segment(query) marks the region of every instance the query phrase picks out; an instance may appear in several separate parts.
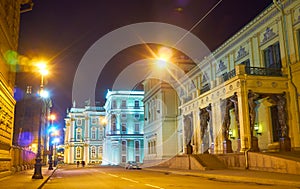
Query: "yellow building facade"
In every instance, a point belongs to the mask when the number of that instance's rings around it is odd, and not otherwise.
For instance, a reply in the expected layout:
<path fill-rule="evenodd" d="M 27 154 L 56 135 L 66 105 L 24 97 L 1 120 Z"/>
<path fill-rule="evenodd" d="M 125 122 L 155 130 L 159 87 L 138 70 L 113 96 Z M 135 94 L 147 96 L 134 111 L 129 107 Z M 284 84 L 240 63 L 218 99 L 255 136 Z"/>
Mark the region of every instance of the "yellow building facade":
<path fill-rule="evenodd" d="M 23 11 L 28 10 L 28 8 L 22 6 L 29 5 L 31 8 L 31 1 L 27 0 L 18 0 L 14 1 L 6 0 L 1 0 L 0 3 L 0 57 L 0 172 L 5 172 L 10 170 L 11 162 L 11 158 L 10 151 L 12 144 L 13 131 L 14 117 L 14 113 L 15 101 L 13 97 L 13 92 L 15 80 L 15 67 L 17 63 L 17 53 L 19 33 L 20 17 L 20 13 Z"/>
<path fill-rule="evenodd" d="M 217 154 L 249 151 L 283 151 L 300 150 L 299 98 L 300 82 L 300 1 L 285 0 L 280 2 L 275 2 L 212 53 L 201 61 L 181 78 L 178 81 L 173 89 L 177 94 L 177 116 L 174 127 L 178 141 L 172 145 L 176 146 L 172 154 L 191 153 L 213 153 Z M 152 99 L 154 90 L 161 82 L 149 88 L 150 80 L 144 82 L 145 86 L 145 99 Z M 162 100 L 165 109 L 174 108 L 174 103 L 169 105 L 166 101 Z M 145 101 L 145 118 L 150 114 L 146 112 L 147 106 L 151 102 Z M 151 135 L 145 131 L 146 137 Z M 163 146 L 157 142 L 156 146 Z M 145 128 L 151 125 L 145 124 Z"/>

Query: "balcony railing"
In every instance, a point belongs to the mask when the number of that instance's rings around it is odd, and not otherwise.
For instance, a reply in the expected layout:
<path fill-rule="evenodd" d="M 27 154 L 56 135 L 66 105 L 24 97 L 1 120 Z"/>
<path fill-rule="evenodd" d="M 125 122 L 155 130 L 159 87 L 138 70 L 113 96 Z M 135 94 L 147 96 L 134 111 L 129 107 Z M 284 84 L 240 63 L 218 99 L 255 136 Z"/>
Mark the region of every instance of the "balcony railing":
<path fill-rule="evenodd" d="M 210 88 L 209 84 L 207 84 L 203 86 L 200 90 L 200 92 L 201 94 L 206 92 L 210 90 Z"/>
<path fill-rule="evenodd" d="M 282 76 L 282 73 L 281 68 L 270 68 L 254 67 L 245 67 L 245 72 L 250 75 L 268 76 Z"/>

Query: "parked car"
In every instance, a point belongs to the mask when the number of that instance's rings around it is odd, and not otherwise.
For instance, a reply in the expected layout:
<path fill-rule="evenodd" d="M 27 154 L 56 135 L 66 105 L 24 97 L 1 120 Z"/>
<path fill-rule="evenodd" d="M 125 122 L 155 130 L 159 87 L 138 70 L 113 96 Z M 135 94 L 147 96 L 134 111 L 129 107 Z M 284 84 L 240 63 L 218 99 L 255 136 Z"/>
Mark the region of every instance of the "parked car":
<path fill-rule="evenodd" d="M 136 161 L 128 161 L 125 166 L 125 169 L 141 169 Z"/>

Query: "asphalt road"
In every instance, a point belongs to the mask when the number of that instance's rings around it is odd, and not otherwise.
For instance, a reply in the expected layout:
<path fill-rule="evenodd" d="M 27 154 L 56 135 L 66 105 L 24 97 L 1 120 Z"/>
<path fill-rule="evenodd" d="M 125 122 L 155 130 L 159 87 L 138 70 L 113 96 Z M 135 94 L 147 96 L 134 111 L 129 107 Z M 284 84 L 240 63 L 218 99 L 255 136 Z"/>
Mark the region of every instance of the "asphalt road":
<path fill-rule="evenodd" d="M 92 189 L 96 188 L 107 189 L 177 189 L 198 188 L 213 189 L 223 187 L 223 188 L 238 189 L 283 189 L 287 186 L 264 185 L 252 184 L 240 182 L 222 182 L 194 176 L 185 176 L 173 174 L 168 174 L 157 172 L 141 170 L 125 170 L 124 168 L 116 167 L 74 168 L 63 167 L 58 169 L 43 187 L 43 189 L 83 189 L 87 188 Z M 291 186 L 289 189 L 293 189 Z"/>

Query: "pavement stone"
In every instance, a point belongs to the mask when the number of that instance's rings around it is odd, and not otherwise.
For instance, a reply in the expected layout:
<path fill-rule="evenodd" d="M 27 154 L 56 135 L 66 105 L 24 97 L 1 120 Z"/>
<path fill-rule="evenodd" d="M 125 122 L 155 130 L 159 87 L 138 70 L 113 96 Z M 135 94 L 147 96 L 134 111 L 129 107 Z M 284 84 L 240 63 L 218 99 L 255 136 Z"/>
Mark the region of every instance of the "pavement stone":
<path fill-rule="evenodd" d="M 43 184 L 47 182 L 47 181 L 55 171 L 58 167 L 57 167 L 52 170 L 48 170 L 48 166 L 43 166 L 42 169 L 42 173 L 43 179 L 32 179 L 32 175 L 34 174 L 34 169 L 30 169 L 23 171 L 18 172 L 14 174 L 0 179 L 0 188 L 3 189 L 40 189 L 43 185 Z"/>
<path fill-rule="evenodd" d="M 271 185 L 291 186 L 300 188 L 300 175 L 287 174 L 281 173 L 277 173 L 258 171 L 247 170 L 235 169 L 211 170 L 202 171 L 196 170 L 185 170 L 157 167 L 142 168 L 144 170 L 150 171 L 163 172 L 169 174 L 173 174 L 193 176 L 197 176 L 208 179 L 215 180 L 230 182 L 249 183 L 253 183 Z M 54 170 L 48 170 L 48 167 L 44 166 L 42 169 L 43 179 L 33 179 L 31 178 L 34 172 L 34 169 L 27 170 L 19 172 L 13 175 L 6 177 L 0 179 L 0 183 L 1 189 L 40 189 L 45 184 L 55 171 L 58 167 L 54 168 Z M 67 165 L 61 165 L 64 166 L 69 166 Z"/>
<path fill-rule="evenodd" d="M 278 173 L 259 171 L 236 169 L 211 170 L 202 171 L 196 170 L 183 170 L 166 168 L 156 167 L 150 168 L 144 168 L 144 170 L 162 172 L 170 174 L 177 174 L 182 175 L 197 176 L 213 180 L 225 181 L 230 182 L 249 183 L 253 183 L 269 185 L 276 185 L 287 186 L 300 187 L 300 175 L 288 174 L 282 173 Z"/>

